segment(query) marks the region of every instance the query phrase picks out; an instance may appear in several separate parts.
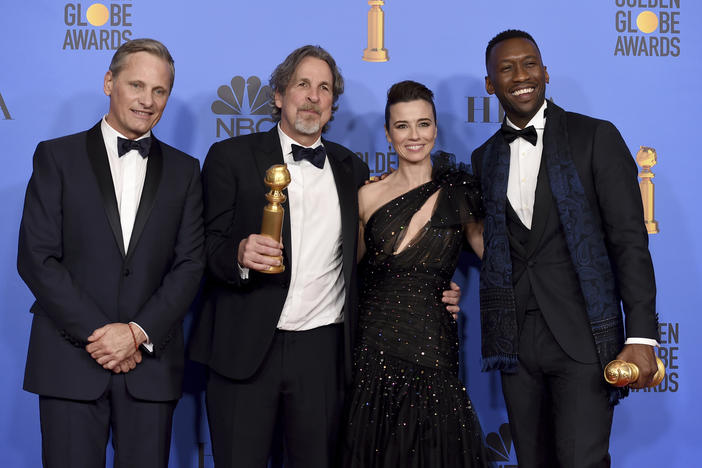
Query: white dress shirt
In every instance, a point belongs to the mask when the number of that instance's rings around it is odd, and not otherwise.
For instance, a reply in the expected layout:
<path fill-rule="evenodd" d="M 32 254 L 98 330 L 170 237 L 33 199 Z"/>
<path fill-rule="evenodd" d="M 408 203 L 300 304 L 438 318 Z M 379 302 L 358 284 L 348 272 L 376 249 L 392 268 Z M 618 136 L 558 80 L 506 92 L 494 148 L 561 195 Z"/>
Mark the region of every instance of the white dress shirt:
<path fill-rule="evenodd" d="M 291 235 L 291 246 L 283 246 L 289 250 L 291 277 L 288 293 L 278 324 L 279 329 L 296 331 L 307 330 L 343 321 L 343 310 L 345 287 L 342 269 L 342 251 L 341 214 L 335 181 L 328 156 L 322 169 L 317 168 L 309 160 L 294 161 L 290 145 L 298 143 L 284 133 L 278 124 L 278 131 L 284 160 L 291 175 L 291 181 L 287 189 Z M 322 143 L 319 139 L 310 147 L 315 148 Z"/>
<path fill-rule="evenodd" d="M 283 247 L 289 252 L 291 276 L 288 292 L 277 326 L 281 330 L 302 331 L 342 322 L 345 290 L 345 284 L 343 275 L 341 221 L 341 216 L 337 188 L 327 155 L 323 168 L 319 169 L 306 159 L 295 161 L 292 154 L 291 144 L 296 144 L 304 147 L 284 133 L 278 124 L 278 131 L 283 157 L 291 176 L 291 181 L 287 188 L 288 210 L 285 214 L 290 220 L 292 245 Z M 243 280 L 248 278 L 249 270 L 236 263 Z M 321 144 L 321 137 L 309 147 L 315 148 Z"/>
<path fill-rule="evenodd" d="M 125 254 L 128 250 L 135 219 L 144 184 L 148 158 L 143 158 L 137 150 L 131 150 L 120 157 L 118 154 L 117 137 L 128 139 L 111 127 L 103 116 L 101 124 L 101 130 L 108 158 L 120 218 Z M 153 352 L 153 347 L 145 330 L 135 322 L 130 322 L 141 329 L 146 336 L 146 342 L 143 344 L 149 352 Z M 141 136 L 137 140 L 151 136 L 150 131 Z"/>
<path fill-rule="evenodd" d="M 509 144 L 510 148 L 510 165 L 507 192 L 507 197 L 512 207 L 524 225 L 531 230 L 535 198 L 535 194 L 543 147 L 543 135 L 545 124 L 544 112 L 546 108 L 546 101 L 525 127 L 532 125 L 537 131 L 537 142 L 535 146 L 523 138 L 517 138 Z M 520 129 L 506 117 L 506 124 L 514 128 Z"/>
<path fill-rule="evenodd" d="M 137 150 L 131 150 L 120 157 L 117 148 L 117 137 L 128 139 L 112 128 L 103 117 L 101 128 L 107 153 L 120 217 L 125 253 L 127 252 L 136 215 L 144 184 L 148 158 L 143 158 Z M 150 132 L 145 133 L 137 140 L 150 136 Z"/>
<path fill-rule="evenodd" d="M 537 133 L 537 145 L 533 145 L 521 137 L 515 139 L 510 145 L 510 165 L 507 192 L 507 197 L 512 207 L 526 228 L 531 229 L 537 181 L 543 147 L 543 137 L 546 120 L 545 116 L 546 100 L 541 107 L 524 128 L 533 125 Z M 625 344 L 646 344 L 652 346 L 658 346 L 657 340 L 652 339 L 631 337 L 626 339 Z M 520 129 L 506 117 L 505 123 L 513 128 Z"/>

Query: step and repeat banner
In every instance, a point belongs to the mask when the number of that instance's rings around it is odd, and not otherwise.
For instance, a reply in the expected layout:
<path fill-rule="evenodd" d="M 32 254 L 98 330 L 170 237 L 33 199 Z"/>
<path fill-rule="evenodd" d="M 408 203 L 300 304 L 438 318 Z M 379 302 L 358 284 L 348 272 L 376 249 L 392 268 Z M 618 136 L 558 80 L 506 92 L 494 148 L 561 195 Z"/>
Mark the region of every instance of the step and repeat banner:
<path fill-rule="evenodd" d="M 386 92 L 391 83 L 408 78 L 423 82 L 436 93 L 439 134 L 436 148 L 455 154 L 459 161 L 469 162 L 471 151 L 496 131 L 504 114 L 496 99 L 485 92 L 484 46 L 496 33 L 509 28 L 526 29 L 538 41 L 550 78 L 546 96 L 564 108 L 614 122 L 639 164 L 647 200 L 651 250 L 656 271 L 661 340 L 658 353 L 669 371 L 659 387 L 633 393 L 616 408 L 611 445 L 613 467 L 695 467 L 702 459 L 699 434 L 702 353 L 695 343 L 702 335 L 702 225 L 699 203 L 702 165 L 699 133 L 692 128 L 700 121 L 702 61 L 702 3 L 690 0 L 594 0 L 565 2 L 557 0 L 445 0 L 241 1 L 129 0 L 95 1 L 33 0 L 26 2 L 2 0 L 0 11 L 0 281 L 2 304 L 0 323 L 0 466 L 16 468 L 41 466 L 38 397 L 21 390 L 31 319 L 32 296 L 16 272 L 17 237 L 25 188 L 30 176 L 33 150 L 39 141 L 85 130 L 95 124 L 108 110 L 108 99 L 102 92 L 103 77 L 115 48 L 130 38 L 151 37 L 164 41 L 176 61 L 175 87 L 155 134 L 164 141 L 202 160 L 213 141 L 271 128 L 268 112 L 268 76 L 292 49 L 308 43 L 322 45 L 336 58 L 347 84 L 327 137 L 352 149 L 377 174 L 397 166 L 397 156 L 384 137 L 383 114 Z M 476 259 L 466 255 L 455 275 L 465 294 L 461 303 L 462 377 L 480 416 L 493 459 L 500 468 L 517 467 L 497 374 L 480 373 Z M 170 467 L 213 466 L 203 406 L 204 371 L 189 363 L 184 396 L 176 409 Z"/>

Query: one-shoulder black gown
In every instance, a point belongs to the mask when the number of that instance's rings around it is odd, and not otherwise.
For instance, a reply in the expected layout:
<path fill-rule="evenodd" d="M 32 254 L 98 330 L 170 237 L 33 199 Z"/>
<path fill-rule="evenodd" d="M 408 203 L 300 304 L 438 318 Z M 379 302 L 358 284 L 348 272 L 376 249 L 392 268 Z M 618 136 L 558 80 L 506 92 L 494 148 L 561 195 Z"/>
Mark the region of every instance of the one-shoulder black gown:
<path fill-rule="evenodd" d="M 359 340 L 355 353 L 355 375 L 348 406 L 342 444 L 342 465 L 346 467 L 429 468 L 488 467 L 480 424 L 465 388 L 458 378 L 458 343 L 457 324 L 441 300 L 443 290 L 447 290 L 465 240 L 463 224 L 480 216 L 480 192 L 477 182 L 467 173 L 454 170 L 445 173 L 387 203 L 372 214 L 365 228 L 366 253 L 360 269 L 361 278 L 359 330 Z M 439 193 L 430 220 L 401 251 L 397 251 L 412 217 L 438 189 Z"/>

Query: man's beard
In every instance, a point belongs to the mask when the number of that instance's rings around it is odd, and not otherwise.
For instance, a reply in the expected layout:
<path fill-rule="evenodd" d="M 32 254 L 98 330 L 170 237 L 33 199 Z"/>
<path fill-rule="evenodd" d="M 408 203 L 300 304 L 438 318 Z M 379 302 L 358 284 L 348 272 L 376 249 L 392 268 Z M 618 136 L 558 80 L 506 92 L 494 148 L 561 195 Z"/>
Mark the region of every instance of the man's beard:
<path fill-rule="evenodd" d="M 320 128 L 320 124 L 319 121 L 310 121 L 303 118 L 297 118 L 294 125 L 296 130 L 301 133 L 307 135 L 312 135 L 318 133 Z"/>
<path fill-rule="evenodd" d="M 294 125 L 295 129 L 299 132 L 306 135 L 313 135 L 319 132 L 321 126 L 319 119 L 307 118 L 304 116 L 297 115 Z M 315 107 L 311 106 L 309 107 L 304 107 L 300 109 L 301 111 L 310 110 L 317 112 L 319 116 L 319 111 Z"/>

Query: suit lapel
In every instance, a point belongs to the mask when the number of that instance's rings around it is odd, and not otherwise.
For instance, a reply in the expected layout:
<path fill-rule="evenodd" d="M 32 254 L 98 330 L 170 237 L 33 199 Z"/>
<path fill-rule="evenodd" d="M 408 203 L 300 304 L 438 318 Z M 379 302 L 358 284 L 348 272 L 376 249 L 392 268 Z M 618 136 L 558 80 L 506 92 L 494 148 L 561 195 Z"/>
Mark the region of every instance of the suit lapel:
<path fill-rule="evenodd" d="M 152 143 L 147 162 L 147 166 L 144 184 L 141 197 L 135 219 L 131 237 L 129 243 L 128 257 L 132 255 L 135 249 L 153 207 L 158 188 L 160 184 L 163 166 L 163 156 L 160 142 L 152 135 Z"/>
<path fill-rule="evenodd" d="M 261 136 L 263 141 L 262 141 L 259 147 L 260 148 L 255 154 L 255 160 L 256 166 L 260 175 L 261 185 L 265 177 L 266 172 L 272 165 L 279 164 L 283 164 L 284 162 L 278 134 L 277 125 Z"/>
<path fill-rule="evenodd" d="M 347 285 L 350 284 L 351 267 L 356 260 L 356 249 L 358 232 L 357 195 L 357 191 L 354 185 L 354 180 L 351 161 L 348 154 L 340 155 L 335 154 L 330 151 L 330 145 L 323 142 L 327 151 L 327 159 L 329 162 L 334 176 L 339 202 L 342 227 L 342 251 L 344 278 Z"/>
<path fill-rule="evenodd" d="M 107 218 L 119 249 L 124 258 L 125 252 L 118 207 L 110 168 L 107 154 L 101 130 L 100 122 L 88 131 L 87 136 L 87 146 L 88 156 L 99 187 Z"/>
<path fill-rule="evenodd" d="M 552 182 L 549 176 L 549 164 L 559 160 L 559 153 L 568 150 L 567 133 L 565 126 L 565 112 L 551 101 L 547 101 L 547 107 L 545 111 L 546 121 L 543 136 L 543 147 L 535 197 L 534 216 L 533 228 L 537 231 L 532 233 L 528 249 L 531 253 L 537 247 L 546 227 L 550 216 L 554 215 L 560 217 L 552 188 Z"/>
<path fill-rule="evenodd" d="M 284 163 L 278 131 L 278 126 L 274 125 L 272 129 L 261 136 L 263 140 L 260 145 L 259 150 L 254 152 L 256 166 L 260 177 L 260 184 L 266 189 L 261 195 L 261 198 L 269 189 L 264 183 L 266 172 L 271 166 Z M 288 197 L 282 204 L 286 214 L 283 218 L 283 224 L 282 235 L 284 263 L 289 268 L 291 268 L 291 260 L 290 249 L 292 248 L 291 237 L 291 232 Z"/>

